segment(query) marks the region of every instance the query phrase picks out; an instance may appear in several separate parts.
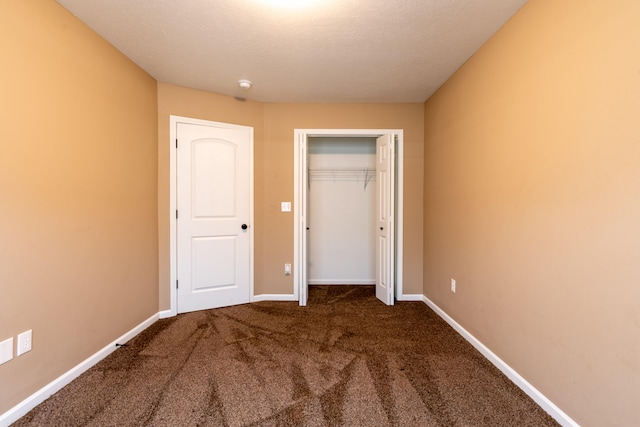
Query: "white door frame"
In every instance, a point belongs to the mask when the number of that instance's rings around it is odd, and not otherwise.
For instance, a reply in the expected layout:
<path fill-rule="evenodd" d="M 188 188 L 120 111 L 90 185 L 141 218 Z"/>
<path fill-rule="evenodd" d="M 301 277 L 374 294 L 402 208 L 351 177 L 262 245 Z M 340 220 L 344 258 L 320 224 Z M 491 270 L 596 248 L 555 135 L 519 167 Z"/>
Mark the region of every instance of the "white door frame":
<path fill-rule="evenodd" d="M 403 129 L 294 129 L 294 243 L 293 277 L 294 287 L 294 299 L 298 300 L 302 306 L 306 304 L 306 250 L 305 246 L 306 220 L 303 216 L 304 208 L 301 203 L 306 203 L 307 189 L 304 184 L 306 171 L 302 167 L 301 154 L 302 142 L 308 142 L 308 137 L 367 137 L 376 138 L 384 134 L 392 133 L 397 135 L 398 139 L 396 156 L 397 160 L 397 203 L 395 207 L 396 229 L 396 279 L 394 295 L 397 300 L 401 300 L 403 295 L 403 190 L 404 186 L 403 173 L 404 168 L 403 149 Z"/>
<path fill-rule="evenodd" d="M 177 315 L 177 221 L 176 217 L 177 207 L 177 152 L 176 148 L 177 134 L 177 124 L 180 123 L 219 127 L 229 129 L 245 129 L 249 126 L 238 125 L 179 116 L 170 115 L 170 138 L 169 143 L 170 151 L 170 190 L 169 223 L 170 271 L 168 284 L 170 291 L 170 310 L 161 312 L 161 318 L 169 317 Z M 253 135 L 249 152 L 249 171 L 250 175 L 249 180 L 249 204 L 250 214 L 249 224 L 254 225 L 254 170 Z M 250 238 L 249 248 L 250 254 L 249 290 L 250 302 L 254 302 L 254 235 L 252 231 Z"/>

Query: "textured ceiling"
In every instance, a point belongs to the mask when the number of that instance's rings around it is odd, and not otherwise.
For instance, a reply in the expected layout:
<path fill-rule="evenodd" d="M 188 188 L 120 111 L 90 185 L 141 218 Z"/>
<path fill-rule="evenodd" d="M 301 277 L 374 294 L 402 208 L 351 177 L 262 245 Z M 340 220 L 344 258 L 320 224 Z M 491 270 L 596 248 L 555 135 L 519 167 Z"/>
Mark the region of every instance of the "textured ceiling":
<path fill-rule="evenodd" d="M 527 0 L 314 0 L 303 8 L 301 0 L 294 6 L 276 6 L 265 0 L 56 0 L 156 79 L 163 82 L 266 102 L 423 102 L 445 81 L 524 4 Z M 238 79 L 250 79 L 254 86 L 246 92 L 238 87 Z"/>

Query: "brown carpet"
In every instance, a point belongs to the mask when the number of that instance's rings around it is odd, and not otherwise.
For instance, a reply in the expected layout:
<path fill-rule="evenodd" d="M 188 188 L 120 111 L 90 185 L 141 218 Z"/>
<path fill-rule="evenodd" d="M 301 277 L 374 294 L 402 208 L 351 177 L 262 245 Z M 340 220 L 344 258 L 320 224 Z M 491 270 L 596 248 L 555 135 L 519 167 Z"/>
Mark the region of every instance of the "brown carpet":
<path fill-rule="evenodd" d="M 300 307 L 295 302 L 263 302 L 185 314 L 168 319 L 160 320 L 15 423 L 16 426 L 431 426 L 556 426 L 556 422 L 540 408 L 422 302 L 401 302 L 389 308 L 375 299 L 373 286 L 315 286 L 310 288 L 308 307 Z"/>

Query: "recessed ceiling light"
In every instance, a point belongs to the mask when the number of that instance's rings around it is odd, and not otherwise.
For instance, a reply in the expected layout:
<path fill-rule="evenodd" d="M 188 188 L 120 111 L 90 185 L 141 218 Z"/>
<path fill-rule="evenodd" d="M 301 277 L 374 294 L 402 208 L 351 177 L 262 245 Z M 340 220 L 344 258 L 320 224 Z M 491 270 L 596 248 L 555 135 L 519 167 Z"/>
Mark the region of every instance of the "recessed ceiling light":
<path fill-rule="evenodd" d="M 239 87 L 245 90 L 247 90 L 251 88 L 252 84 L 252 82 L 248 80 L 244 80 L 243 78 L 243 80 L 239 80 L 238 83 Z"/>

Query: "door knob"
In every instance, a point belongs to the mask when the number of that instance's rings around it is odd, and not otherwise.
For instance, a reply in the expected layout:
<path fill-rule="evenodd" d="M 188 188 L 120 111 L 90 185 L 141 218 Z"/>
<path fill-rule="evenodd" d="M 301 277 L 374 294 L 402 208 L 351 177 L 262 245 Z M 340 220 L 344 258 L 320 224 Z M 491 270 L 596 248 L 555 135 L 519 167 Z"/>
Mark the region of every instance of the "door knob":
<path fill-rule="evenodd" d="M 246 224 L 242 224 L 241 228 L 244 230 L 246 230 L 248 227 L 248 225 Z"/>
<path fill-rule="evenodd" d="M 380 227 L 381 232 L 383 230 L 385 229 L 382 227 Z"/>

